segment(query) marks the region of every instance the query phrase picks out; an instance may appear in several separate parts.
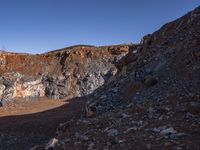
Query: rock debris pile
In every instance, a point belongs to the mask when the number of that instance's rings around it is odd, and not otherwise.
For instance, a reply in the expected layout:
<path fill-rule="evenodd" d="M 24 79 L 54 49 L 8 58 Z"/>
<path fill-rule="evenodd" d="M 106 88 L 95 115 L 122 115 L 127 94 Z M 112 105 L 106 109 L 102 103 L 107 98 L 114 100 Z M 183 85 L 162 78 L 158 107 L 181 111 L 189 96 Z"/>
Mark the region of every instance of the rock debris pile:
<path fill-rule="evenodd" d="M 87 101 L 85 112 L 85 117 L 80 118 L 80 120 L 71 120 L 59 126 L 57 130 L 57 134 L 56 138 L 58 142 L 54 147 L 55 150 L 66 149 L 85 149 L 89 150 L 98 149 L 108 150 L 127 149 L 172 149 L 176 150 L 191 149 L 195 150 L 200 149 L 199 139 L 200 141 L 200 75 L 200 6 L 193 11 L 174 21 L 166 24 L 159 30 L 150 35 L 145 36 L 139 45 L 130 46 L 129 53 L 116 64 L 118 72 L 110 80 L 86 97 Z"/>

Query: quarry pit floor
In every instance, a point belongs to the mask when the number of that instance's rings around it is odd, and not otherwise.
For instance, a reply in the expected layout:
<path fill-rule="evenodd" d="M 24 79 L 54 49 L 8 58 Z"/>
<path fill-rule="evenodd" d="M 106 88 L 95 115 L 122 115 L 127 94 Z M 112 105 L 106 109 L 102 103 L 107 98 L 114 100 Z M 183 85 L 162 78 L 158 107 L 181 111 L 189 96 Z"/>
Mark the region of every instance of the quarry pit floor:
<path fill-rule="evenodd" d="M 74 99 L 70 101 L 66 100 L 51 100 L 44 98 L 40 98 L 42 99 L 31 101 L 19 101 L 12 103 L 6 105 L 0 108 L 0 150 L 22 150 L 29 149 L 33 146 L 46 143 L 49 139 L 54 137 L 56 132 L 56 128 L 62 123 L 69 121 L 69 120 L 78 118 L 82 112 L 84 106 L 84 102 L 80 99 Z"/>

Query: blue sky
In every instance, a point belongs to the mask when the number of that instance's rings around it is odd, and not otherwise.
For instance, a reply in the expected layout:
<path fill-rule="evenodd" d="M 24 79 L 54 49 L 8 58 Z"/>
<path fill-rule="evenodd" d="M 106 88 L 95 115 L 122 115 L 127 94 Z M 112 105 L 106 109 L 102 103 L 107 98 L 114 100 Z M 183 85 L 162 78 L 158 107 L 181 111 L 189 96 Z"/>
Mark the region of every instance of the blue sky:
<path fill-rule="evenodd" d="M 35 53 L 40 53 L 55 49 L 61 48 L 77 44 L 105 45 L 127 43 L 137 43 L 146 34 L 151 33 L 160 28 L 164 24 L 177 18 L 183 15 L 189 11 L 200 5 L 200 0 L 0 0 L 0 49 L 5 49 L 9 51 Z"/>

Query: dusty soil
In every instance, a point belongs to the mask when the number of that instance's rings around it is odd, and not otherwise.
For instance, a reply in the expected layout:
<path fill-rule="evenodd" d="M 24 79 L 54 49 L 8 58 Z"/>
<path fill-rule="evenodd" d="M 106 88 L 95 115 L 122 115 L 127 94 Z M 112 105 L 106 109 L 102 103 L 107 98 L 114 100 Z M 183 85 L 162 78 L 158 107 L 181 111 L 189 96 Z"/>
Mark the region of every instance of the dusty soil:
<path fill-rule="evenodd" d="M 0 108 L 0 150 L 23 150 L 28 149 L 33 146 L 38 144 L 42 144 L 48 141 L 49 137 L 53 137 L 55 133 L 56 127 L 61 123 L 73 119 L 77 118 L 80 114 L 83 106 L 84 105 L 84 101 L 80 99 L 73 99 L 73 101 L 66 101 L 64 100 L 58 101 L 43 99 L 35 101 L 19 101 Z"/>
<path fill-rule="evenodd" d="M 29 114 L 40 112 L 42 112 L 51 109 L 56 108 L 68 103 L 67 101 L 61 100 L 59 101 L 49 100 L 45 98 L 41 98 L 41 99 L 34 101 L 15 101 L 14 103 L 10 103 L 5 106 L 0 108 L 0 117 L 7 116 L 13 116 Z"/>

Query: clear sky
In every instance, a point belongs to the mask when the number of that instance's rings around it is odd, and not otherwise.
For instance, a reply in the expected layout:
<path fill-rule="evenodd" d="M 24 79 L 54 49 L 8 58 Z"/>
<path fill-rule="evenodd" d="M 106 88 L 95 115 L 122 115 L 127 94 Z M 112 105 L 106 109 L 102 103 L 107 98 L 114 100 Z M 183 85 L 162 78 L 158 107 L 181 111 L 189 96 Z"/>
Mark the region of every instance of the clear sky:
<path fill-rule="evenodd" d="M 5 49 L 9 51 L 36 53 L 40 53 L 55 49 L 61 48 L 77 44 L 105 45 L 127 43 L 133 42 L 134 43 L 138 42 L 145 34 L 153 32 L 161 27 L 162 25 L 183 15 L 189 11 L 200 5 L 200 0 L 0 0 L 0 49 Z"/>

